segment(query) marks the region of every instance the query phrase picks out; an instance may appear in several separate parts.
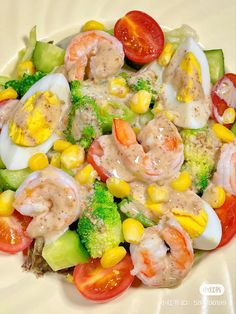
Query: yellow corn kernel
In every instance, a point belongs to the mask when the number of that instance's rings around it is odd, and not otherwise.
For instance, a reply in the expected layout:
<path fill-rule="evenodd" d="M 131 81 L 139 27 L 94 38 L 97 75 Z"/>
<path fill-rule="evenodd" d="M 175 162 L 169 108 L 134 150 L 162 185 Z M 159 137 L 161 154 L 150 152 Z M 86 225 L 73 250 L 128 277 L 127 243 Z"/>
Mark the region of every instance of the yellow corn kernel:
<path fill-rule="evenodd" d="M 112 195 L 118 198 L 122 198 L 127 197 L 130 193 L 130 186 L 128 183 L 121 179 L 114 177 L 109 177 L 106 182 L 108 189 Z"/>
<path fill-rule="evenodd" d="M 74 283 L 74 280 L 72 275 L 71 274 L 67 274 L 66 277 L 67 282 L 72 283 Z"/>
<path fill-rule="evenodd" d="M 50 161 L 50 165 L 54 166 L 55 167 L 60 168 L 61 166 L 61 154 L 57 152 L 53 154 Z"/>
<path fill-rule="evenodd" d="M 137 244 L 140 242 L 144 232 L 144 228 L 142 224 L 137 220 L 132 218 L 128 218 L 124 220 L 122 226 L 124 238 L 126 242 L 130 243 Z"/>
<path fill-rule="evenodd" d="M 78 171 L 74 178 L 75 178 L 75 180 L 79 182 L 79 183 L 83 185 L 86 184 L 93 184 L 97 176 L 97 172 L 94 169 L 91 164 L 88 164 L 82 169 Z"/>
<path fill-rule="evenodd" d="M 163 215 L 163 211 L 162 204 L 160 203 L 155 203 L 150 200 L 147 200 L 145 204 L 146 207 L 150 210 L 157 216 L 159 216 Z"/>
<path fill-rule="evenodd" d="M 21 62 L 17 65 L 17 74 L 19 78 L 22 78 L 24 74 L 30 75 L 34 74 L 36 70 L 35 69 L 33 62 L 29 60 Z"/>
<path fill-rule="evenodd" d="M 221 124 L 215 123 L 212 127 L 212 129 L 217 137 L 222 141 L 225 142 L 231 142 L 233 141 L 235 137 L 234 133 Z"/>
<path fill-rule="evenodd" d="M 167 202 L 169 199 L 169 193 L 166 187 L 158 187 L 158 186 L 154 184 L 147 186 L 147 192 L 150 198 L 153 203 L 160 203 Z"/>
<path fill-rule="evenodd" d="M 125 257 L 127 253 L 125 249 L 126 248 L 119 246 L 121 247 L 118 247 L 112 248 L 106 251 L 101 258 L 100 262 L 103 268 L 109 268 L 114 266 L 120 262 Z"/>
<path fill-rule="evenodd" d="M 122 77 L 118 77 L 111 79 L 109 82 L 108 89 L 110 94 L 117 97 L 122 98 L 126 97 L 126 96 L 129 92 L 129 88 L 127 85 L 126 80 Z"/>
<path fill-rule="evenodd" d="M 72 145 L 70 142 L 60 139 L 58 141 L 57 139 L 54 143 L 53 147 L 54 151 L 58 152 L 62 152 L 66 149 Z"/>
<path fill-rule="evenodd" d="M 17 96 L 17 92 L 11 87 L 8 87 L 8 88 L 1 91 L 0 94 L 0 101 L 10 99 L 16 99 L 18 95 Z"/>
<path fill-rule="evenodd" d="M 235 109 L 233 108 L 227 108 L 224 112 L 222 117 L 223 119 L 223 123 L 226 124 L 230 124 L 234 123 L 236 116 Z"/>
<path fill-rule="evenodd" d="M 226 194 L 224 190 L 221 186 L 212 186 L 205 191 L 203 195 L 203 199 L 213 208 L 217 208 L 221 207 L 224 203 L 226 198 Z"/>
<path fill-rule="evenodd" d="M 6 190 L 0 194 L 0 216 L 9 216 L 14 212 L 14 208 L 13 205 L 15 197 L 15 193 L 14 192 L 10 190 Z"/>
<path fill-rule="evenodd" d="M 173 189 L 181 192 L 187 190 L 191 185 L 191 179 L 190 174 L 186 171 L 182 171 L 177 178 L 171 182 L 171 186 Z"/>
<path fill-rule="evenodd" d="M 168 42 L 165 45 L 163 50 L 157 61 L 158 61 L 158 63 L 162 66 L 167 66 L 170 61 L 171 58 L 174 52 L 175 51 L 174 46 L 172 43 Z"/>
<path fill-rule="evenodd" d="M 132 111 L 138 114 L 142 114 L 146 113 L 149 109 L 149 107 L 151 102 L 152 94 L 145 90 L 141 90 L 139 91 L 133 95 L 130 101 L 130 107 Z"/>
<path fill-rule="evenodd" d="M 90 20 L 88 21 L 83 25 L 82 30 L 83 32 L 87 31 L 96 30 L 103 30 L 101 31 L 105 30 L 105 28 L 104 24 L 101 23 L 95 20 Z"/>
<path fill-rule="evenodd" d="M 47 167 L 49 164 L 48 158 L 46 154 L 44 153 L 36 153 L 29 159 L 28 164 L 29 168 L 34 171 L 39 170 L 41 170 Z"/>
<path fill-rule="evenodd" d="M 72 169 L 77 167 L 83 164 L 85 159 L 85 153 L 83 148 L 77 145 L 71 145 L 61 153 L 61 165 L 67 169 Z"/>

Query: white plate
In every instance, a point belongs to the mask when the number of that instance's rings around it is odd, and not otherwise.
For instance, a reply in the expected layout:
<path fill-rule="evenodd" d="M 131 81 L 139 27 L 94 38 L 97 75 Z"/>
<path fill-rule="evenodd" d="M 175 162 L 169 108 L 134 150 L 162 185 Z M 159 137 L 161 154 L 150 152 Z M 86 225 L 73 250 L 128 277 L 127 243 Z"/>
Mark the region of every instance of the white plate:
<path fill-rule="evenodd" d="M 206 256 L 198 263 L 180 286 L 174 289 L 150 289 L 143 286 L 138 288 L 131 288 L 121 297 L 107 304 L 91 304 L 78 295 L 73 285 L 65 282 L 58 275 L 50 275 L 43 278 L 37 279 L 33 275 L 22 272 L 20 266 L 22 262 L 20 255 L 14 256 L 0 255 L 0 314 L 37 314 L 48 313 L 52 314 L 95 313 L 111 314 L 129 313 L 133 314 L 176 313 L 190 314 L 199 313 L 208 313 L 231 314 L 235 313 L 235 281 L 236 240 L 234 240 L 227 246 Z M 33 25 L 38 24 L 38 39 L 46 38 L 59 40 L 79 30 L 81 25 L 88 19 L 96 19 L 104 22 L 115 20 L 130 10 L 137 9 L 143 10 L 153 16 L 162 25 L 173 28 L 187 23 L 198 31 L 201 43 L 208 49 L 223 48 L 227 67 L 232 72 L 236 72 L 236 0 L 185 0 L 174 0 L 170 1 L 162 0 L 145 0 L 140 1 L 124 0 L 115 1 L 99 0 L 18 0 L 9 0 L 0 2 L 0 40 L 1 44 L 0 57 L 0 74 L 7 74 L 11 71 L 13 62 L 17 52 L 23 47 L 23 40 Z M 224 293 L 220 296 L 209 296 L 201 294 L 200 288 L 203 283 L 219 284 L 224 287 Z"/>

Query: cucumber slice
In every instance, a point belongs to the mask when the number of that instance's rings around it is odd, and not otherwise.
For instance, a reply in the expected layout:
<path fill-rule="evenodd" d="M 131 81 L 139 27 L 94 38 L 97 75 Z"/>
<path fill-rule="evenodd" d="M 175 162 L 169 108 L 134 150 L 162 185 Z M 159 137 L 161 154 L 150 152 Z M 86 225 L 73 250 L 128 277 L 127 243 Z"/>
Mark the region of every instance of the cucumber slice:
<path fill-rule="evenodd" d="M 223 76 L 225 72 L 224 61 L 224 55 L 222 49 L 217 49 L 213 50 L 208 50 L 204 51 L 208 61 L 210 74 L 211 83 L 214 84 Z"/>
<path fill-rule="evenodd" d="M 19 170 L 15 170 L 1 169 L 0 172 L 0 184 L 3 190 L 5 190 L 9 189 L 14 191 L 18 189 L 19 187 L 32 171 L 30 169 L 26 168 L 26 169 Z"/>
<path fill-rule="evenodd" d="M 58 270 L 71 267 L 81 263 L 88 263 L 89 256 L 87 252 L 81 243 L 78 234 L 74 231 L 69 230 L 60 237 L 53 242 L 48 244 L 44 246 L 42 253 L 43 257 L 54 271 L 58 271 Z"/>
<path fill-rule="evenodd" d="M 65 50 L 61 48 L 50 43 L 43 42 L 39 41 L 37 41 L 34 51 L 33 56 L 33 62 L 37 70 L 40 71 L 47 73 L 51 72 L 55 67 L 64 64 L 64 62 Z"/>

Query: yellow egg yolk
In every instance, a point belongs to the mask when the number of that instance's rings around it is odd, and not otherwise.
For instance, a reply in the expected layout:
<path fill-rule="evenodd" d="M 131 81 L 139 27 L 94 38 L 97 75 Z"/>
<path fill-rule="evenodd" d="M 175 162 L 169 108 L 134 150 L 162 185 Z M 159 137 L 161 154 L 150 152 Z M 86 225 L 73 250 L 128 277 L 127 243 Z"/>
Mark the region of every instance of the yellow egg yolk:
<path fill-rule="evenodd" d="M 201 68 L 198 61 L 192 52 L 187 52 L 184 56 L 180 64 L 181 76 L 181 82 L 176 97 L 179 102 L 183 102 L 188 103 L 198 99 L 200 92 L 201 94 L 202 86 L 201 87 L 202 79 Z"/>
<path fill-rule="evenodd" d="M 173 209 L 172 212 L 174 216 L 179 223 L 183 228 L 189 235 L 191 238 L 195 238 L 200 236 L 202 234 L 206 227 L 208 219 L 208 216 L 205 210 L 200 210 L 200 211 L 197 216 L 193 214 L 182 210 L 177 209 Z"/>
<path fill-rule="evenodd" d="M 61 108 L 60 101 L 56 95 L 49 91 L 43 92 L 37 92 L 33 95 L 28 98 L 25 103 L 20 105 L 18 109 L 15 111 L 14 115 L 9 124 L 9 135 L 11 139 L 15 144 L 28 147 L 33 147 L 41 144 L 47 140 L 51 136 L 55 129 L 59 121 Z"/>

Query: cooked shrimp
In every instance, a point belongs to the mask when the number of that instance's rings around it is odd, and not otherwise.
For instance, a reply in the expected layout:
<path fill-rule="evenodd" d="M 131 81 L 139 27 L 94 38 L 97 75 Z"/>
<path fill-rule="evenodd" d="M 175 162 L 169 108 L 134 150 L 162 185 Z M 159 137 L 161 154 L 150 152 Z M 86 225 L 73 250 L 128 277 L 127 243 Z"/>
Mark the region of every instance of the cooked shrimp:
<path fill-rule="evenodd" d="M 16 106 L 16 104 L 20 101 L 16 99 L 8 99 L 10 100 L 2 101 L 0 104 L 0 129 L 1 129 L 4 123 L 8 121 L 10 117 Z"/>
<path fill-rule="evenodd" d="M 41 236 L 48 238 L 54 234 L 55 234 L 65 231 L 72 222 L 73 222 L 79 217 L 81 204 L 80 203 L 78 188 L 75 181 L 67 174 L 63 171 L 50 166 L 43 170 L 34 172 L 26 179 L 16 192 L 14 206 L 21 214 L 31 216 L 33 218 L 26 231 L 29 236 L 33 238 Z"/>
<path fill-rule="evenodd" d="M 223 187 L 227 192 L 231 194 L 236 195 L 236 140 L 234 140 L 234 142 L 226 144 L 223 145 L 221 149 L 220 156 L 217 165 L 217 170 L 214 176 L 213 181 L 214 183 Z"/>
<path fill-rule="evenodd" d="M 154 181 L 167 179 L 175 175 L 179 171 L 184 160 L 182 140 L 175 126 L 163 115 L 158 115 L 145 126 L 138 135 L 137 139 L 133 130 L 129 123 L 120 119 L 113 119 L 113 136 L 127 168 L 140 178 L 146 181 Z"/>
<path fill-rule="evenodd" d="M 106 79 L 111 76 L 116 74 L 120 70 L 124 63 L 124 54 L 122 45 L 119 40 L 105 32 L 101 31 L 89 31 L 81 33 L 72 39 L 66 50 L 65 60 L 65 64 L 68 74 L 69 81 L 76 80 L 82 80 L 86 77 L 92 79 L 98 79 L 96 80 Z"/>
<path fill-rule="evenodd" d="M 131 244 L 130 249 L 131 256 L 134 266 L 134 268 L 131 273 L 139 278 L 145 285 L 159 287 L 171 287 L 177 285 L 185 277 L 192 267 L 194 258 L 193 250 L 191 241 L 188 235 L 176 221 L 172 218 L 165 217 L 157 226 L 146 228 L 142 239 L 139 244 Z"/>

